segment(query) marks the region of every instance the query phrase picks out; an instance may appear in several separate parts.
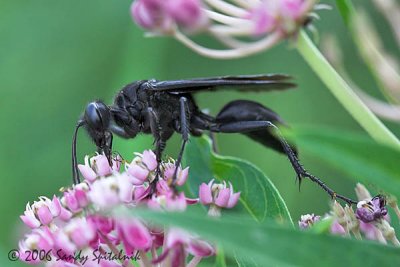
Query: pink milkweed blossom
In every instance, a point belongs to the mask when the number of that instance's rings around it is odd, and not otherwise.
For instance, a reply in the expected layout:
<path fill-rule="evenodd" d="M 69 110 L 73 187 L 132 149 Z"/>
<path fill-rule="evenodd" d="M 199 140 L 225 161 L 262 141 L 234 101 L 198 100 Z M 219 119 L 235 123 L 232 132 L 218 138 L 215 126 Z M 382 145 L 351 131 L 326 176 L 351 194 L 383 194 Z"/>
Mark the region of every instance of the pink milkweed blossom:
<path fill-rule="evenodd" d="M 240 196 L 240 192 L 234 193 L 233 187 L 231 183 L 229 183 L 229 189 L 226 184 L 225 181 L 221 184 L 215 184 L 213 179 L 208 184 L 202 183 L 199 189 L 199 196 L 200 202 L 204 205 L 210 205 L 212 204 L 220 208 L 232 208 L 236 205 L 238 201 Z"/>
<path fill-rule="evenodd" d="M 371 198 L 371 195 L 364 185 L 358 183 L 355 189 L 358 199 L 360 200 L 354 210 L 351 206 L 347 205 L 343 207 L 336 201 L 334 201 L 329 214 L 325 215 L 322 220 L 329 219 L 332 221 L 328 230 L 332 234 L 344 236 L 348 237 L 354 235 L 355 238 L 360 239 L 364 238 L 372 240 L 376 240 L 381 243 L 386 244 L 390 241 L 394 246 L 400 247 L 400 243 L 396 236 L 395 229 L 390 225 L 389 220 L 385 197 L 380 195 Z M 312 227 L 315 221 L 321 217 L 313 215 L 306 214 L 308 215 L 302 215 L 298 225 L 302 229 Z"/>
<path fill-rule="evenodd" d="M 131 14 L 134 21 L 141 27 L 154 32 L 167 33 L 172 31 L 178 27 L 182 28 L 187 31 L 195 31 L 203 28 L 207 24 L 208 19 L 203 8 L 203 3 L 199 0 L 137 0 L 132 3 L 131 8 Z"/>
<path fill-rule="evenodd" d="M 177 228 L 171 228 L 166 234 L 164 252 L 157 258 L 153 260 L 154 264 L 166 261 L 167 266 L 182 266 L 182 263 L 189 253 L 194 256 L 193 261 L 198 258 L 207 257 L 211 256 L 215 254 L 215 249 L 212 245 L 205 241 L 200 239 L 196 236 L 192 235 L 187 232 Z"/>
<path fill-rule="evenodd" d="M 336 220 L 335 219 L 332 223 L 331 228 L 330 226 L 330 231 L 332 234 L 341 235 L 346 235 L 347 232 L 346 231 L 344 227 Z"/>
<path fill-rule="evenodd" d="M 24 239 L 19 242 L 19 247 L 20 259 L 25 260 L 31 264 L 37 264 L 41 261 L 38 259 L 30 259 L 27 254 L 34 249 L 48 251 L 54 246 L 54 241 L 53 236 L 48 227 L 44 226 L 45 227 L 35 229 L 30 233 L 26 235 Z"/>
<path fill-rule="evenodd" d="M 319 221 L 320 221 L 321 217 L 313 214 L 305 214 L 307 215 L 302 215 L 300 221 L 298 221 L 298 226 L 299 224 L 300 229 L 306 229 L 310 227 L 315 223 Z"/>
<path fill-rule="evenodd" d="M 39 201 L 35 201 L 31 206 L 29 203 L 26 205 L 26 209 L 23 215 L 20 216 L 21 220 L 30 228 L 36 228 L 42 225 L 47 225 L 51 223 L 55 217 L 59 216 L 61 212 L 61 205 L 59 200 L 55 195 L 52 200 L 42 196 L 43 197 L 39 197 Z"/>
<path fill-rule="evenodd" d="M 176 185 L 181 186 L 183 186 L 185 183 L 187 179 L 189 171 L 189 167 L 187 167 L 183 169 L 179 166 L 176 173 L 176 179 L 175 181 Z M 164 179 L 170 183 L 172 183 L 173 176 L 176 168 L 174 162 L 172 162 L 164 165 Z"/>
<path fill-rule="evenodd" d="M 96 180 L 91 186 L 91 190 L 88 192 L 88 196 L 91 202 L 104 209 L 111 208 L 120 203 L 129 203 L 133 201 L 134 186 L 130 183 L 127 175 L 122 174 L 118 174 L 118 175 L 101 179 Z"/>
<path fill-rule="evenodd" d="M 191 49 L 202 55 L 214 58 L 231 59 L 245 56 L 269 49 L 285 39 L 295 37 L 301 29 L 309 24 L 313 17 L 319 18 L 313 10 L 328 9 L 327 5 L 317 4 L 317 0 L 267 0 L 245 1 L 210 0 L 205 1 L 195 0 L 135 0 L 131 7 L 131 14 L 133 19 L 139 26 L 156 35 L 170 35 Z M 226 49 L 216 49 L 205 47 L 191 39 L 187 33 L 208 33 L 223 45 Z"/>
<path fill-rule="evenodd" d="M 85 183 L 81 183 L 76 185 L 72 188 L 65 191 L 63 197 L 61 198 L 61 202 L 67 209 L 73 213 L 80 212 L 83 208 L 87 206 L 89 202 L 88 198 L 87 193 L 89 190 L 89 186 Z"/>
<path fill-rule="evenodd" d="M 153 151 L 149 150 L 145 150 L 143 153 L 142 157 L 142 161 L 145 165 L 150 171 L 154 171 L 156 169 L 157 165 L 156 155 L 155 155 Z"/>
<path fill-rule="evenodd" d="M 131 266 L 128 259 L 121 262 L 111 261 L 92 262 L 94 253 L 98 251 L 106 255 L 122 251 L 122 255 L 131 256 L 138 254 L 143 258 L 141 266 L 150 266 L 152 262 L 171 262 L 173 266 L 195 266 L 202 258 L 211 256 L 215 254 L 215 249 L 211 244 L 190 233 L 185 232 L 178 229 L 158 228 L 148 222 L 135 217 L 126 218 L 116 214 L 114 210 L 124 207 L 125 209 L 148 208 L 165 212 L 176 211 L 185 212 L 188 205 L 200 205 L 199 199 L 190 198 L 182 191 L 177 190 L 189 179 L 189 167 L 183 168 L 178 166 L 175 183 L 173 179 L 175 165 L 173 161 L 162 162 L 158 171 L 156 156 L 152 151 L 146 150 L 142 154 L 136 153 L 134 158 L 131 162 L 113 159 L 113 167 L 110 167 L 105 155 L 97 155 L 91 158 L 85 156 L 85 165 L 80 165 L 80 170 L 84 178 L 82 182 L 67 188 L 63 188 L 61 196 L 54 196 L 52 200 L 45 197 L 41 197 L 31 205 L 28 203 L 21 219 L 32 230 L 19 243 L 19 251 L 23 252 L 35 249 L 53 251 L 49 256 L 63 257 L 57 262 L 53 258 L 42 259 L 47 266 L 55 267 L 94 266 L 110 267 L 121 266 Z M 241 193 L 234 193 L 231 183 L 228 188 L 225 183 L 218 185 L 211 181 L 213 205 L 220 207 L 233 207 Z M 84 253 L 91 255 L 86 263 L 76 261 L 73 255 Z M 125 165 L 122 172 L 116 162 Z M 29 263 L 38 264 L 43 263 L 37 260 Z M 151 260 L 147 258 L 150 252 L 153 252 Z M 157 178 L 157 171 L 161 172 Z"/>
<path fill-rule="evenodd" d="M 96 156 L 91 158 L 89 162 L 89 156 L 85 157 L 85 165 L 79 164 L 78 167 L 83 176 L 88 182 L 92 182 L 97 178 L 102 176 L 106 176 L 111 174 L 113 170 L 113 168 L 109 165 L 107 157 L 103 154 L 100 154 Z M 118 165 L 117 162 L 116 165 Z"/>
<path fill-rule="evenodd" d="M 152 246 L 152 237 L 148 229 L 143 223 L 136 219 L 128 219 L 124 220 L 120 220 L 116 225 L 118 236 L 125 248 L 127 255 L 132 255 L 135 250 L 141 250 L 145 251 L 149 250 Z"/>

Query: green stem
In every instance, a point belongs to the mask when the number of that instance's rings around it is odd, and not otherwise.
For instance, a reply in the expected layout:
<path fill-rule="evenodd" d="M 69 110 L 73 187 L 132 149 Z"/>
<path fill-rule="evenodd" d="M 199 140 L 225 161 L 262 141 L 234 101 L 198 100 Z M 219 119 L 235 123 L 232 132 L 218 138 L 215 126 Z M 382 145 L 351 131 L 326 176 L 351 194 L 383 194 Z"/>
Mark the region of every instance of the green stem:
<path fill-rule="evenodd" d="M 393 147 L 400 148 L 400 142 L 392 132 L 378 119 L 360 99 L 346 82 L 335 70 L 328 62 L 321 53 L 315 46 L 306 34 L 302 31 L 299 35 L 297 46 L 299 52 L 314 71 L 325 84 L 331 92 L 360 125 L 365 129 L 368 134 L 378 142 L 387 144 Z"/>

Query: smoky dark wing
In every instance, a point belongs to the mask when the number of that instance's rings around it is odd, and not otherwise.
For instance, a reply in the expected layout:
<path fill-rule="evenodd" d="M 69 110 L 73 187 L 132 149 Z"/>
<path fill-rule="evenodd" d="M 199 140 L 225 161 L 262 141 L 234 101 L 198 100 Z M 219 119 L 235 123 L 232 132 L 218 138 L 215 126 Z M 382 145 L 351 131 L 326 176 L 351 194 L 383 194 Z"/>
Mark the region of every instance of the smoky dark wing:
<path fill-rule="evenodd" d="M 269 74 L 265 75 L 254 75 L 232 76 L 226 76 L 207 78 L 200 78 L 184 80 L 158 81 L 149 81 L 149 89 L 156 91 L 164 91 L 172 93 L 193 93 L 201 91 L 212 91 L 222 89 L 229 89 L 243 91 L 264 91 L 288 89 L 296 86 L 294 83 L 290 82 L 291 77 L 283 74 Z"/>

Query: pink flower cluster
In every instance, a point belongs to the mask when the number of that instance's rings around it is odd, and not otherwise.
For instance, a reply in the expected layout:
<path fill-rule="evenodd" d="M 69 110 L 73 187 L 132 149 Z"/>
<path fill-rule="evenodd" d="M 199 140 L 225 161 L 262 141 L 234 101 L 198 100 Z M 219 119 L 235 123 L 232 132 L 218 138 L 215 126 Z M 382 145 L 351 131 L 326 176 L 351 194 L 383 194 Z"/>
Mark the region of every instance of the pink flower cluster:
<path fill-rule="evenodd" d="M 20 258 L 25 260 L 27 251 L 40 250 L 47 252 L 46 257 L 32 260 L 26 263 L 35 264 L 45 263 L 50 267 L 97 266 L 109 267 L 120 266 L 132 266 L 132 257 L 139 255 L 141 266 L 151 266 L 156 263 L 162 266 L 195 266 L 201 259 L 215 254 L 214 246 L 195 235 L 176 228 L 160 229 L 138 218 L 116 218 L 111 211 L 121 205 L 133 209 L 139 206 L 156 210 L 171 211 L 184 211 L 188 205 L 200 203 L 210 206 L 210 215 L 219 216 L 221 208 L 233 208 L 238 201 L 240 193 L 234 193 L 231 183 L 228 188 L 225 182 L 217 184 L 212 181 L 208 184 L 201 184 L 198 199 L 187 198 L 183 192 L 179 192 L 172 184 L 183 186 L 189 176 L 189 168 L 178 168 L 175 182 L 173 179 L 175 165 L 173 161 L 161 163 L 159 178 L 156 177 L 157 161 L 153 152 L 148 150 L 138 155 L 130 162 L 125 162 L 125 170 L 120 172 L 122 158 L 115 158 L 111 168 L 105 155 L 97 155 L 91 158 L 85 157 L 85 165 L 79 165 L 80 172 L 86 180 L 65 190 L 61 197 L 53 196 L 52 200 L 42 196 L 30 206 L 29 202 L 21 219 L 32 231 L 19 242 Z M 110 258 L 100 261 L 95 253 L 105 256 L 111 253 L 118 255 L 122 250 L 125 257 Z M 90 256 L 82 262 L 83 258 L 76 258 L 81 254 Z"/>
<path fill-rule="evenodd" d="M 291 34 L 302 26 L 314 4 L 313 0 L 276 0 L 250 1 L 245 5 L 234 6 L 230 3 L 221 1 L 211 0 L 207 1 L 208 6 L 200 0 L 135 0 L 131 7 L 131 14 L 134 21 L 140 26 L 148 30 L 167 34 L 174 31 L 177 26 L 187 30 L 196 30 L 205 29 L 206 26 L 214 26 L 208 22 L 214 21 L 224 24 L 223 15 L 219 15 L 218 10 L 227 14 L 224 15 L 227 20 L 227 15 L 242 14 L 237 17 L 243 21 L 241 26 L 237 20 L 236 22 L 238 28 L 243 28 L 249 23 L 251 24 L 255 35 L 259 35 L 274 31 L 280 31 L 286 34 Z"/>
<path fill-rule="evenodd" d="M 357 204 L 355 211 L 349 206 L 342 207 L 338 202 L 334 201 L 330 213 L 324 216 L 322 220 L 331 219 L 330 233 L 338 235 L 349 236 L 354 235 L 355 238 L 360 239 L 364 238 L 377 241 L 386 244 L 389 242 L 396 246 L 400 246 L 400 243 L 396 236 L 395 229 L 391 226 L 386 205 L 386 197 L 380 195 L 372 197 L 367 189 L 361 184 L 357 184 L 356 191 L 359 201 Z M 300 229 L 306 229 L 311 227 L 316 223 L 321 220 L 321 217 L 312 214 L 301 215 L 301 218 L 298 222 Z M 391 207 L 398 211 L 397 200 L 391 198 Z M 396 213 L 398 214 L 400 220 L 400 213 Z"/>
<path fill-rule="evenodd" d="M 206 26 L 208 22 L 207 16 L 202 8 L 202 4 L 200 0 L 136 0 L 131 7 L 131 13 L 134 20 L 137 24 L 146 29 L 152 31 L 164 33 L 168 33 L 174 30 L 175 27 L 180 27 L 188 31 L 198 30 L 199 29 Z"/>
<path fill-rule="evenodd" d="M 283 33 L 285 35 L 290 35 L 297 31 L 303 24 L 312 8 L 312 1 L 302 0 L 268 0 L 266 1 L 261 1 L 260 3 L 250 10 L 246 18 L 252 22 L 253 26 L 253 31 L 255 35 L 261 35 L 275 31 Z"/>
<path fill-rule="evenodd" d="M 249 1 L 235 0 L 136 0 L 131 5 L 131 15 L 133 19 L 139 26 L 156 35 L 170 35 L 191 49 L 202 55 L 214 58 L 226 59 L 242 57 L 269 49 L 283 40 L 297 35 L 300 29 L 309 24 L 313 17 L 318 17 L 314 10 L 328 8 L 322 4 L 316 4 L 318 0 L 255 0 Z M 222 44 L 225 49 L 215 49 L 203 46 L 190 38 L 188 33 L 205 33 L 209 34 Z"/>

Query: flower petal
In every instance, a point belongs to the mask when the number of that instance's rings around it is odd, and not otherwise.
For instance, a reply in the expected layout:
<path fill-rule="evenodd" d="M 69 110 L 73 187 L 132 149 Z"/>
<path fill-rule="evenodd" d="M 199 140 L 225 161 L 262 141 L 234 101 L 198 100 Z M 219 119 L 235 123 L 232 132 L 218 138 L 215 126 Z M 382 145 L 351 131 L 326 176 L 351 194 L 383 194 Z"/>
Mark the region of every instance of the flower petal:
<path fill-rule="evenodd" d="M 44 225 L 46 225 L 50 223 L 53 219 L 53 217 L 49 209 L 46 205 L 41 205 L 37 210 L 37 214 L 40 222 Z"/>
<path fill-rule="evenodd" d="M 80 171 L 82 175 L 87 181 L 92 182 L 96 179 L 97 175 L 96 174 L 92 168 L 86 165 L 82 165 L 80 164 L 78 165 L 79 171 Z"/>
<path fill-rule="evenodd" d="M 237 203 L 240 197 L 241 192 L 238 192 L 230 196 L 227 206 L 227 208 L 233 208 Z"/>
<path fill-rule="evenodd" d="M 207 205 L 211 204 L 213 200 L 212 196 L 211 187 L 208 185 L 204 183 L 202 183 L 199 188 L 199 197 L 200 201 L 203 205 Z"/>
<path fill-rule="evenodd" d="M 229 188 L 225 188 L 221 190 L 220 190 L 218 194 L 218 195 L 215 200 L 215 204 L 220 207 L 227 207 L 229 200 L 231 192 Z"/>
<path fill-rule="evenodd" d="M 142 161 L 147 167 L 150 171 L 151 171 L 155 170 L 157 166 L 157 162 L 156 157 L 153 151 L 149 150 L 145 150 L 143 153 Z"/>

